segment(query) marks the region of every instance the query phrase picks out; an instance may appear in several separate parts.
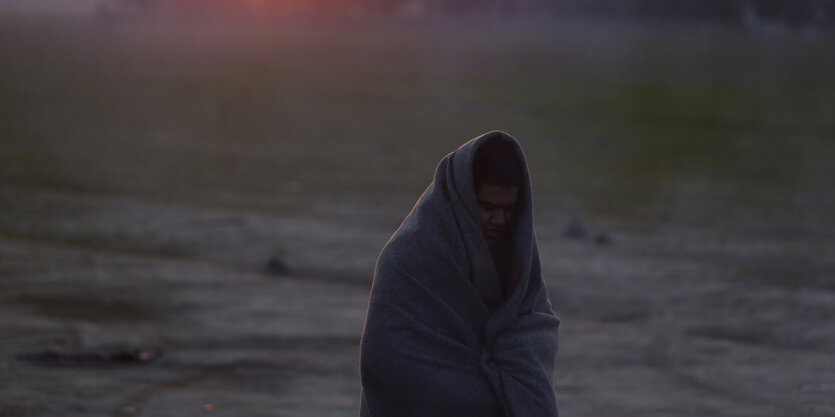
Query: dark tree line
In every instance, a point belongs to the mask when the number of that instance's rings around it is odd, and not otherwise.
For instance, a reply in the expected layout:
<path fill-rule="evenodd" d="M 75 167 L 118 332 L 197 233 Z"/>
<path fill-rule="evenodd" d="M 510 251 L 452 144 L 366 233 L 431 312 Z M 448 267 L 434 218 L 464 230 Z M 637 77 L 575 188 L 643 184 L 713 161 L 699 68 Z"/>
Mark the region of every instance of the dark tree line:
<path fill-rule="evenodd" d="M 817 26 L 832 25 L 835 21 L 835 0 L 102 0 L 101 10 L 106 13 L 159 14 L 218 14 L 229 13 L 238 14 L 255 13 L 280 16 L 298 13 L 315 14 L 329 14 L 351 13 L 361 15 L 390 15 L 408 13 L 420 15 L 485 13 L 499 15 L 548 14 L 557 16 L 628 19 L 701 20 L 732 22 L 751 24 L 763 20 L 776 21 L 791 27 Z"/>
<path fill-rule="evenodd" d="M 835 1 L 831 0 L 627 0 L 623 1 L 611 0 L 557 0 L 552 3 L 552 11 L 559 14 L 609 17 L 696 20 L 716 20 L 742 23 L 747 18 L 755 17 L 771 20 L 778 20 L 792 26 L 811 24 L 823 25 L 835 23 Z"/>

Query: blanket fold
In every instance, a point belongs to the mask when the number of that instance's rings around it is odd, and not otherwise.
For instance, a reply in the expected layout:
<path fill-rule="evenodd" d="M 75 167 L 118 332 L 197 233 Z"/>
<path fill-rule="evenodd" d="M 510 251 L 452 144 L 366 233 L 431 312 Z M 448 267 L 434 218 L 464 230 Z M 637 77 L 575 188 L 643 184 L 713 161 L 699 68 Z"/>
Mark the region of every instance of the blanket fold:
<path fill-rule="evenodd" d="M 360 368 L 363 388 L 360 415 L 373 417 L 416 416 L 501 416 L 508 417 L 557 416 L 552 377 L 559 321 L 553 312 L 541 274 L 533 223 L 531 187 L 525 159 L 518 142 L 506 133 L 494 131 L 473 139 L 442 159 L 437 167 L 433 181 L 383 249 L 377 261 L 361 345 Z M 472 173 L 474 153 L 486 140 L 504 140 L 513 145 L 524 172 L 512 228 L 507 231 L 512 239 L 510 284 L 494 309 L 488 304 L 498 296 L 495 289 L 503 286 L 481 228 Z"/>

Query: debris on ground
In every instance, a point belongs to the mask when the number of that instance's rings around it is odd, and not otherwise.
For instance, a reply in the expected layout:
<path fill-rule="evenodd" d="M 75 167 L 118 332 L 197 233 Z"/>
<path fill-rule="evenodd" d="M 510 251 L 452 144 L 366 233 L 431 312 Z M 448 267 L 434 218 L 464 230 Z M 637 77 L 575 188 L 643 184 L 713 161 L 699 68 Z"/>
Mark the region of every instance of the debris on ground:
<path fill-rule="evenodd" d="M 266 264 L 266 272 L 271 275 L 281 276 L 285 276 L 290 274 L 290 270 L 286 265 L 278 256 L 273 256 L 269 258 Z"/>
<path fill-rule="evenodd" d="M 610 234 L 606 232 L 601 232 L 597 234 L 596 234 L 594 238 L 594 243 L 601 246 L 607 246 L 611 244 L 612 243 L 612 239 Z"/>
<path fill-rule="evenodd" d="M 53 350 L 48 350 L 32 353 L 21 354 L 17 356 L 18 360 L 25 361 L 37 366 L 54 367 L 99 367 L 148 364 L 161 357 L 161 351 L 157 349 L 135 349 L 108 349 L 88 351 L 72 352 Z"/>
<path fill-rule="evenodd" d="M 588 233 L 585 225 L 579 217 L 574 217 L 568 225 L 565 230 L 565 237 L 573 239 L 582 239 L 586 237 Z"/>

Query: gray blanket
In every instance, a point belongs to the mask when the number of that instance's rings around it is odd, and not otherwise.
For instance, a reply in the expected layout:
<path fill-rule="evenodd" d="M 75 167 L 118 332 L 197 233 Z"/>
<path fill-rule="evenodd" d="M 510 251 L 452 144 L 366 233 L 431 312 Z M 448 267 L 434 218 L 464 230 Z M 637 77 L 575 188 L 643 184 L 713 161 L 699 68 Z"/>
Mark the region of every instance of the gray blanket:
<path fill-rule="evenodd" d="M 540 262 L 533 229 L 531 188 L 524 155 L 517 141 L 504 132 L 490 132 L 466 143 L 439 162 L 433 181 L 381 252 L 377 262 L 361 347 L 360 365 L 363 388 L 360 415 L 373 417 L 444 416 L 471 416 L 540 417 L 557 415 L 552 379 L 559 321 L 552 311 L 540 270 Z M 499 278 L 480 225 L 472 174 L 475 150 L 488 138 L 499 138 L 513 143 L 524 170 L 524 182 L 520 188 L 512 233 L 511 288 L 503 304 L 491 312 L 484 300 L 497 287 Z"/>

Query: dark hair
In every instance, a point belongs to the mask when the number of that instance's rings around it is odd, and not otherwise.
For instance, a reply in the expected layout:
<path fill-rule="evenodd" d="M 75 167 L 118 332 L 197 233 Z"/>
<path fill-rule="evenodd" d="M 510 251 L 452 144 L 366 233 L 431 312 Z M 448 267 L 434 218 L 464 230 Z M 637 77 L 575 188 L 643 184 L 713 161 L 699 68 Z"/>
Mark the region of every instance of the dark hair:
<path fill-rule="evenodd" d="M 521 185 L 523 178 L 522 166 L 517 157 L 514 146 L 505 140 L 493 139 L 485 142 L 478 148 L 474 157 L 473 168 L 473 180 L 475 188 L 484 183 L 507 187 L 517 186 Z"/>

